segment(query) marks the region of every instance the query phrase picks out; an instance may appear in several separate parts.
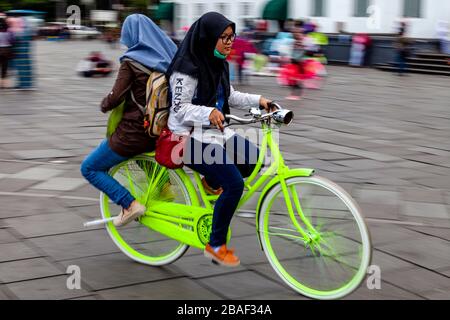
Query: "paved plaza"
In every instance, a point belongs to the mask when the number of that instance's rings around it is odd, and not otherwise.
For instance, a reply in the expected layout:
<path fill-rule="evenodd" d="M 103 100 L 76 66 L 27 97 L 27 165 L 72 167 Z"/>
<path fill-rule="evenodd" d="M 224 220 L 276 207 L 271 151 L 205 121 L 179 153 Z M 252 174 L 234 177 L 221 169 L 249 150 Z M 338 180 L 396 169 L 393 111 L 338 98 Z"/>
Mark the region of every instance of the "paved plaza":
<path fill-rule="evenodd" d="M 192 248 L 173 265 L 155 268 L 135 263 L 119 251 L 103 227 L 83 228 L 83 222 L 100 217 L 97 191 L 82 178 L 79 168 L 81 161 L 104 137 L 107 116 L 100 112 L 99 103 L 111 88 L 115 76 L 103 79 L 87 79 L 76 76 L 74 69 L 79 60 L 93 50 L 100 50 L 117 62 L 121 49 L 111 49 L 101 41 L 53 43 L 39 40 L 35 45 L 37 91 L 0 91 L 0 299 L 305 299 L 284 285 L 271 268 L 259 246 L 255 231 L 254 218 L 234 217 L 232 244 L 240 255 L 242 265 L 234 270 L 212 265 L 199 250 Z M 450 299 L 450 77 L 415 75 L 401 77 L 376 70 L 329 66 L 329 75 L 323 90 L 308 90 L 301 102 L 285 102 L 288 90 L 277 85 L 274 77 L 253 77 L 249 86 L 238 87 L 242 91 L 260 93 L 277 100 L 296 113 L 294 123 L 280 132 L 280 143 L 290 167 L 314 167 L 318 174 L 339 183 L 358 201 L 367 220 L 374 246 L 373 264 L 381 268 L 381 290 L 369 290 L 365 284 L 346 299 Z M 66 286 L 67 268 L 70 264 L 81 267 L 82 289 L 69 290 Z"/>

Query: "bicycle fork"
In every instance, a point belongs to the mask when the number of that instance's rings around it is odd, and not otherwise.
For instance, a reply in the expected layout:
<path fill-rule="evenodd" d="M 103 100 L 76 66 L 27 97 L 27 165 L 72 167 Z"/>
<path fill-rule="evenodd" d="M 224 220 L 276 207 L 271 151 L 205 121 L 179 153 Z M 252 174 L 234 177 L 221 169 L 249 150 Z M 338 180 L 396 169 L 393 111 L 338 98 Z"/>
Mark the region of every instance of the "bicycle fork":
<path fill-rule="evenodd" d="M 292 222 L 295 227 L 302 237 L 304 242 L 305 246 L 309 245 L 312 251 L 314 252 L 314 247 L 317 247 L 320 251 L 320 243 L 321 237 L 319 233 L 310 222 L 304 214 L 302 209 L 297 191 L 294 185 L 288 187 L 286 181 L 282 178 L 280 182 L 282 190 L 285 200 L 287 209 Z M 296 211 L 300 219 L 306 227 L 307 230 L 304 229 L 299 222 L 296 216 Z M 291 198 L 292 193 L 292 199 L 294 203 L 292 203 Z M 295 205 L 295 212 L 294 213 L 294 207 Z"/>

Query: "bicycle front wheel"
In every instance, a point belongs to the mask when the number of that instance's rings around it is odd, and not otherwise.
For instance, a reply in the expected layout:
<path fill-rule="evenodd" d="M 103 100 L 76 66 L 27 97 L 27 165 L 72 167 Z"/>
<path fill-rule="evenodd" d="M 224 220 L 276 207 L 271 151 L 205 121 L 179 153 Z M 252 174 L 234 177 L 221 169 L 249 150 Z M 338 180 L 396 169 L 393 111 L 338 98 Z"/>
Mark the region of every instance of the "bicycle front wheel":
<path fill-rule="evenodd" d="M 347 295 L 357 288 L 365 277 L 371 258 L 371 245 L 370 236 L 357 204 L 342 188 L 328 180 L 317 176 L 311 177 L 294 177 L 286 180 L 288 196 L 283 192 L 281 184 L 277 184 L 268 192 L 263 201 L 261 208 L 259 222 L 259 230 L 264 251 L 271 265 L 284 282 L 300 294 L 317 299 L 337 299 Z M 293 214 L 288 213 L 287 196 L 293 210 Z"/>
<path fill-rule="evenodd" d="M 110 175 L 123 186 L 141 203 L 148 207 L 154 200 L 172 202 L 187 205 L 191 205 L 190 195 L 176 171 L 168 170 L 157 163 L 154 158 L 147 156 L 139 156 L 122 163 L 111 169 Z M 122 227 L 115 227 L 112 222 L 107 223 L 106 228 L 113 241 L 122 252 L 132 259 L 140 263 L 156 266 L 166 265 L 173 262 L 182 256 L 189 246 L 159 233 L 135 220 Z M 102 217 L 107 218 L 114 217 L 120 213 L 121 207 L 113 203 L 106 194 L 101 193 L 100 198 Z"/>

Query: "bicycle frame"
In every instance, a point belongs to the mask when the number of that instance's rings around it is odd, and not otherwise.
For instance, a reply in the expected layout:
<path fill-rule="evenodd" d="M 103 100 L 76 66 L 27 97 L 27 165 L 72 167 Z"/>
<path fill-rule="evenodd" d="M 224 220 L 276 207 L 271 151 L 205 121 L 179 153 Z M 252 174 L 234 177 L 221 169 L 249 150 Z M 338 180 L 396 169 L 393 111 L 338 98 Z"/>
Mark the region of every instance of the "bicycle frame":
<path fill-rule="evenodd" d="M 193 175 L 196 187 L 187 173 L 182 168 L 175 171 L 186 187 L 192 202 L 190 206 L 179 204 L 156 201 L 152 203 L 146 215 L 140 218 L 140 222 L 152 229 L 179 241 L 203 250 L 206 244 L 198 235 L 198 229 L 202 227 L 202 221 L 213 214 L 213 203 L 219 196 L 207 195 L 201 182 L 200 174 L 194 171 Z M 238 205 L 238 210 L 258 191 L 264 186 L 256 208 L 256 224 L 258 239 L 261 245 L 260 234 L 258 228 L 259 224 L 260 208 L 265 196 L 274 185 L 280 182 L 290 217 L 305 241 L 311 237 L 298 222 L 295 215 L 286 181 L 291 177 L 308 177 L 314 173 L 314 169 L 290 169 L 285 163 L 278 146 L 273 137 L 270 122 L 262 124 L 263 137 L 257 162 L 254 170 L 245 182 L 245 191 Z M 303 214 L 296 192 L 291 189 L 294 204 L 296 210 L 310 233 L 315 233 L 315 230 Z M 257 178 L 269 149 L 274 161 L 264 173 Z M 199 205 L 201 200 L 203 206 Z"/>

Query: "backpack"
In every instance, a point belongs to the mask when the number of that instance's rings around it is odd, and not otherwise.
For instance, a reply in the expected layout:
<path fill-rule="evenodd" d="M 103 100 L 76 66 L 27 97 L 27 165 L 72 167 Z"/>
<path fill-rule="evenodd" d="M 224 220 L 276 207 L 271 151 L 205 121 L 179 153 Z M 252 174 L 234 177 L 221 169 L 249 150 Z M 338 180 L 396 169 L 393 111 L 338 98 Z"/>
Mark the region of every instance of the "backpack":
<path fill-rule="evenodd" d="M 140 105 L 136 100 L 132 91 L 130 91 L 132 100 L 140 109 L 144 116 L 144 124 L 143 124 L 145 131 L 149 136 L 154 138 L 159 137 L 163 128 L 167 126 L 170 107 L 169 100 L 169 85 L 166 79 L 165 74 L 157 71 L 152 71 L 137 62 L 130 59 L 126 59 L 134 66 L 140 70 L 148 74 L 149 76 L 146 87 L 146 102 L 145 106 Z"/>

